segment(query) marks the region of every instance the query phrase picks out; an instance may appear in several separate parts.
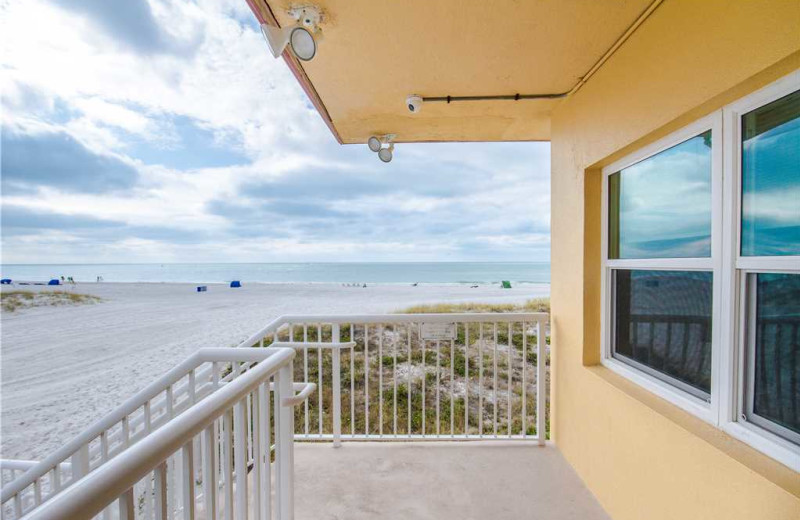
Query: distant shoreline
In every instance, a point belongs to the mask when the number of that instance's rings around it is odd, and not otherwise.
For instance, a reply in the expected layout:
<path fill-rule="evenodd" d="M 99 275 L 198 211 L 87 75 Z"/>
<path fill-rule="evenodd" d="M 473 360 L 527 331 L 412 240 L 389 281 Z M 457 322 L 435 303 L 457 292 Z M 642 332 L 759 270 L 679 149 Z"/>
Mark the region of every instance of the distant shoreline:
<path fill-rule="evenodd" d="M 16 287 L 58 287 L 116 285 L 180 285 L 184 286 L 201 285 L 212 285 L 227 286 L 230 281 L 104 281 L 100 282 L 81 280 L 75 280 L 74 284 L 69 282 L 64 282 L 54 286 L 47 285 L 48 280 L 12 280 L 12 285 L 2 285 L 0 289 Z M 502 281 L 483 282 L 477 281 L 461 282 L 357 282 L 303 281 L 250 281 L 242 279 L 240 284 L 275 285 L 321 285 L 344 286 L 351 284 L 367 284 L 367 286 L 415 286 L 434 287 L 438 286 L 451 287 L 461 287 L 471 285 L 477 285 L 481 287 L 500 285 Z M 529 286 L 544 285 L 549 286 L 551 282 L 520 281 L 508 280 L 513 285 Z"/>

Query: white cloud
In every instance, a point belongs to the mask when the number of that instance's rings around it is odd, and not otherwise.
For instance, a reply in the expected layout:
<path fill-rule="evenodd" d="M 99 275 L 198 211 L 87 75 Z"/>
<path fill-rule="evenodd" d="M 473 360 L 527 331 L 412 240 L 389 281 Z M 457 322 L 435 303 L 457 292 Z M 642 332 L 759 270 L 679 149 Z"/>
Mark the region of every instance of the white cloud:
<path fill-rule="evenodd" d="M 28 133 L 58 132 L 68 135 L 94 153 L 116 158 L 137 170 L 138 178 L 132 189 L 103 193 L 71 191 L 52 185 L 32 185 L 29 190 L 3 193 L 4 207 L 65 217 L 62 229 L 28 227 L 3 236 L 4 262 L 172 261 L 440 260 L 454 259 L 545 260 L 549 257 L 549 147 L 541 144 L 426 144 L 397 146 L 394 163 L 383 165 L 363 147 L 339 147 L 282 61 L 271 59 L 245 1 L 201 0 L 195 3 L 167 0 L 150 0 L 149 8 L 162 33 L 178 42 L 179 52 L 141 52 L 121 44 L 84 14 L 41 0 L 1 3 L 3 126 Z M 96 229 L 71 229 L 68 218 L 97 218 Z M 288 195 L 272 196 L 273 183 L 279 183 Z M 326 184 L 300 184 L 307 175 Z"/>

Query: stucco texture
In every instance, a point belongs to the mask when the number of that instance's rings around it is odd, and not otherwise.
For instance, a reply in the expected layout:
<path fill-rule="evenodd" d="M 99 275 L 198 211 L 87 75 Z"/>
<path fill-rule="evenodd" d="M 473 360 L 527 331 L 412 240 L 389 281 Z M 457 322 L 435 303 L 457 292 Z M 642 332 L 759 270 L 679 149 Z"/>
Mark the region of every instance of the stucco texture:
<path fill-rule="evenodd" d="M 553 380 L 553 438 L 564 455 L 610 515 L 616 520 L 705 519 L 800 519 L 800 475 L 599 366 L 600 266 L 600 167 L 779 78 L 800 67 L 800 3 L 796 0 L 751 1 L 695 0 L 666 0 L 613 56 L 575 95 L 562 102 L 554 111 L 552 122 L 552 291 L 554 373 Z"/>

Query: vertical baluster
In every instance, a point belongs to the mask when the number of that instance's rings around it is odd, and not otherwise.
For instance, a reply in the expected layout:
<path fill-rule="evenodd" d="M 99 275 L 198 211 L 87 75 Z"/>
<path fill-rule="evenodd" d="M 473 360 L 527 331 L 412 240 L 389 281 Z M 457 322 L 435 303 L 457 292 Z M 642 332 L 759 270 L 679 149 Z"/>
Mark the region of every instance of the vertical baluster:
<path fill-rule="evenodd" d="M 393 435 L 397 437 L 397 377 L 396 373 L 397 357 L 397 339 L 396 337 L 397 329 L 396 325 L 392 325 L 392 335 L 393 367 L 392 371 L 393 391 Z"/>
<path fill-rule="evenodd" d="M 188 389 L 190 402 L 192 405 L 196 403 L 196 374 L 194 369 L 189 371 L 189 385 Z"/>
<path fill-rule="evenodd" d="M 454 424 L 455 426 L 454 417 L 455 410 L 454 403 L 454 391 L 455 373 L 454 369 L 455 359 L 454 352 L 455 354 L 455 341 L 451 339 L 450 350 L 450 367 L 451 365 L 450 374 L 450 428 L 451 438 L 454 434 Z"/>
<path fill-rule="evenodd" d="M 421 415 L 422 423 L 422 436 L 424 437 L 426 433 L 426 381 L 427 377 L 426 366 L 426 342 L 422 336 L 421 331 L 421 323 L 419 323 L 418 330 L 421 344 L 422 364 L 422 383 L 421 387 L 422 397 L 421 407 L 422 411 Z"/>
<path fill-rule="evenodd" d="M 183 510 L 183 497 L 185 481 L 183 470 L 183 459 L 184 455 L 181 451 L 177 451 L 169 459 L 167 468 L 169 477 L 168 488 L 169 499 L 171 503 L 176 515 Z"/>
<path fill-rule="evenodd" d="M 151 432 L 152 424 L 151 405 L 150 401 L 145 401 L 143 406 L 144 426 L 144 432 L 145 436 Z"/>
<path fill-rule="evenodd" d="M 350 413 L 351 435 L 355 435 L 355 380 L 355 323 L 350 323 L 350 341 L 354 343 L 354 346 L 350 348 Z"/>
<path fill-rule="evenodd" d="M 281 412 L 282 408 L 281 403 L 281 388 L 280 384 L 282 373 L 280 371 L 272 377 L 274 381 L 273 386 L 274 428 L 273 426 L 275 451 L 275 482 L 274 486 L 275 490 L 275 504 L 276 514 L 280 517 L 281 505 L 281 436 L 283 415 Z M 317 337 L 318 341 L 322 338 L 319 334 Z"/>
<path fill-rule="evenodd" d="M 436 339 L 436 387 L 435 392 L 436 414 L 436 436 L 438 437 L 440 434 L 440 365 L 440 341 Z"/>
<path fill-rule="evenodd" d="M 23 513 L 22 500 L 21 491 L 14 495 L 14 515 L 15 519 L 21 518 Z"/>
<path fill-rule="evenodd" d="M 41 482 L 41 478 L 38 478 L 33 481 L 34 501 L 34 506 L 38 506 L 42 503 Z"/>
<path fill-rule="evenodd" d="M 118 498 L 119 520 L 135 520 L 134 497 L 134 489 L 131 487 Z"/>
<path fill-rule="evenodd" d="M 368 325 L 364 323 L 364 368 L 365 390 L 365 435 L 370 435 L 369 422 L 369 366 L 370 368 L 369 359 L 369 336 Z"/>
<path fill-rule="evenodd" d="M 234 453 L 235 463 L 234 465 L 236 478 L 235 483 L 235 508 L 237 520 L 246 520 L 247 516 L 247 459 L 246 432 L 247 428 L 246 403 L 244 398 L 234 405 Z"/>
<path fill-rule="evenodd" d="M 262 508 L 261 504 L 262 498 L 262 453 L 261 434 L 262 422 L 260 404 L 260 387 L 250 395 L 251 408 L 250 409 L 251 417 L 248 423 L 252 427 L 250 445 L 252 453 L 252 485 L 253 509 L 254 518 L 258 520 L 262 518 Z"/>
<path fill-rule="evenodd" d="M 173 390 L 173 385 L 168 385 L 166 389 L 165 396 L 166 410 L 167 418 L 171 420 L 174 416 L 173 403 L 174 399 Z"/>
<path fill-rule="evenodd" d="M 51 489 L 50 496 L 51 496 L 57 493 L 61 490 L 61 471 L 60 464 L 58 464 L 52 469 L 51 478 Z"/>
<path fill-rule="evenodd" d="M 122 417 L 122 442 L 123 448 L 127 449 L 130 444 L 130 425 L 129 416 Z"/>
<path fill-rule="evenodd" d="M 271 420 L 269 379 L 259 387 L 260 420 L 261 424 L 260 433 L 260 459 L 263 466 L 262 474 L 263 480 L 263 484 L 260 489 L 260 494 L 263 494 L 262 507 L 262 516 L 261 520 L 271 520 L 272 516 L 272 505 L 271 492 L 272 486 L 271 463 Z"/>
<path fill-rule="evenodd" d="M 383 437 L 383 337 L 384 327 L 381 323 L 378 328 L 379 335 L 378 342 L 378 365 L 379 387 L 379 406 L 378 410 L 379 414 L 379 436 Z"/>
<path fill-rule="evenodd" d="M 497 437 L 498 423 L 498 362 L 497 358 L 498 344 L 498 329 L 496 321 L 493 325 L 493 431 L 494 437 Z"/>
<path fill-rule="evenodd" d="M 167 495 L 167 466 L 165 462 L 160 463 L 154 471 L 155 493 L 155 512 L 157 520 L 168 520 Z"/>
<path fill-rule="evenodd" d="M 108 433 L 104 430 L 100 435 L 100 465 L 104 464 L 108 461 L 109 457 L 109 452 Z M 102 516 L 104 520 L 110 520 L 111 516 L 111 512 L 109 506 L 103 510 Z"/>
<path fill-rule="evenodd" d="M 323 361 L 322 348 L 317 348 L 318 360 L 318 412 L 319 432 L 319 436 L 322 437 L 323 433 Z M 317 325 L 317 342 L 322 342 L 322 329 L 321 325 Z M 277 413 L 280 408 L 276 408 L 276 415 Z"/>
<path fill-rule="evenodd" d="M 280 417 L 280 427 L 278 435 L 278 473 L 279 519 L 284 520 L 294 519 L 294 504 L 293 481 L 294 462 L 293 457 L 293 408 L 289 406 L 281 406 L 278 408 Z M 288 364 L 280 369 L 280 377 L 279 386 L 281 395 L 286 396 L 292 395 L 292 365 Z"/>
<path fill-rule="evenodd" d="M 232 428 L 233 422 L 231 410 L 227 410 L 224 414 L 221 434 L 222 440 L 222 459 L 221 463 L 224 481 L 223 496 L 223 508 L 225 520 L 233 520 L 233 479 L 232 456 Z"/>
<path fill-rule="evenodd" d="M 214 389 L 218 388 L 220 383 L 220 370 L 219 363 L 215 361 L 216 362 L 212 362 L 212 382 Z"/>
<path fill-rule="evenodd" d="M 88 444 L 84 444 L 71 456 L 71 472 L 72 478 L 69 485 L 71 485 L 78 481 L 78 480 L 89 473 L 89 448 Z"/>
<path fill-rule="evenodd" d="M 537 436 L 539 445 L 544 445 L 546 438 L 546 426 L 545 417 L 546 411 L 545 407 L 546 403 L 546 394 L 547 390 L 545 369 L 546 367 L 545 350 L 544 346 L 545 342 L 544 336 L 545 332 L 545 327 L 543 319 L 539 318 L 537 324 L 537 343 L 536 347 L 537 357 Z"/>
<path fill-rule="evenodd" d="M 341 349 L 337 347 L 332 349 L 332 410 L 333 441 L 334 447 L 339 447 L 341 443 L 341 362 L 340 358 L 341 354 Z M 340 324 L 332 324 L 332 335 L 331 339 L 332 343 L 339 343 L 341 338 Z"/>
<path fill-rule="evenodd" d="M 153 503 L 153 499 L 152 478 L 149 473 L 145 478 L 143 483 L 144 493 L 144 516 L 147 520 L 154 518 Z"/>
<path fill-rule="evenodd" d="M 407 403 L 408 407 L 407 412 L 407 434 L 409 437 L 412 433 L 412 395 L 411 391 L 412 383 L 412 327 L 410 322 L 407 326 L 407 345 L 408 349 L 407 358 Z"/>
<path fill-rule="evenodd" d="M 309 399 L 304 400 L 304 432 L 307 437 L 309 434 Z M 305 382 L 309 382 L 308 373 L 308 347 L 304 345 L 303 352 L 304 381 Z M 303 342 L 308 343 L 308 324 L 303 324 Z"/>
<path fill-rule="evenodd" d="M 484 384 L 483 371 L 483 342 L 484 338 L 483 331 L 483 323 L 479 322 L 479 329 L 478 355 L 479 359 L 479 408 L 478 415 L 479 413 L 478 422 L 479 436 L 483 437 L 483 417 L 484 413 L 483 404 L 483 388 Z"/>
<path fill-rule="evenodd" d="M 183 445 L 181 454 L 182 464 L 182 481 L 183 487 L 182 491 L 183 513 L 183 518 L 195 518 L 195 488 L 194 441 L 192 438 L 190 441 Z"/>
<path fill-rule="evenodd" d="M 508 326 L 507 364 L 507 434 L 510 439 L 512 432 L 512 407 L 511 397 L 513 377 L 512 372 L 512 359 L 513 337 L 513 324 L 509 321 Z"/>
<path fill-rule="evenodd" d="M 153 518 L 153 500 L 151 495 L 153 494 L 152 484 L 152 480 L 149 475 L 145 479 L 144 483 L 145 497 L 146 495 L 145 504 L 145 515 L 148 519 Z M 144 425 L 144 436 L 148 436 L 151 431 L 152 422 L 151 421 L 151 414 L 150 401 L 145 401 L 143 409 Z"/>
<path fill-rule="evenodd" d="M 465 402 L 464 432 L 465 436 L 469 435 L 469 387 L 470 383 L 469 366 L 469 330 L 470 326 L 469 322 L 464 324 L 465 330 Z"/>
<path fill-rule="evenodd" d="M 205 508 L 205 516 L 207 520 L 216 520 L 217 516 L 217 503 L 216 499 L 218 483 L 215 462 L 217 446 L 214 424 L 212 424 L 203 431 L 202 440 L 202 446 L 203 454 L 202 458 L 203 484 L 203 496 Z"/>
<path fill-rule="evenodd" d="M 526 375 L 528 370 L 527 349 L 527 324 L 522 321 L 522 422 L 521 420 L 522 428 L 522 434 L 523 438 L 527 437 L 527 380 Z"/>

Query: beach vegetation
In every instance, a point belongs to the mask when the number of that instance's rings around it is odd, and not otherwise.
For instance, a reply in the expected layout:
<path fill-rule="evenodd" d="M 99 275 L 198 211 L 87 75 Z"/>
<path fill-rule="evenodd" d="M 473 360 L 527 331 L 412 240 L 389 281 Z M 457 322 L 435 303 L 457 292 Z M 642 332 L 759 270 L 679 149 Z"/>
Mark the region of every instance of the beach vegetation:
<path fill-rule="evenodd" d="M 2 311 L 10 313 L 25 309 L 36 307 L 93 304 L 103 301 L 99 297 L 92 295 L 62 291 L 33 291 L 15 290 L 13 291 L 4 291 L 0 292 L 0 304 Z"/>
<path fill-rule="evenodd" d="M 446 302 L 448 303 L 425 304 L 408 307 L 398 311 L 398 313 L 409 314 L 431 314 L 454 313 L 497 313 L 520 312 L 541 312 L 550 313 L 550 298 L 535 298 L 527 300 L 523 303 L 480 303 L 476 302 L 458 303 Z"/>

